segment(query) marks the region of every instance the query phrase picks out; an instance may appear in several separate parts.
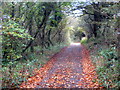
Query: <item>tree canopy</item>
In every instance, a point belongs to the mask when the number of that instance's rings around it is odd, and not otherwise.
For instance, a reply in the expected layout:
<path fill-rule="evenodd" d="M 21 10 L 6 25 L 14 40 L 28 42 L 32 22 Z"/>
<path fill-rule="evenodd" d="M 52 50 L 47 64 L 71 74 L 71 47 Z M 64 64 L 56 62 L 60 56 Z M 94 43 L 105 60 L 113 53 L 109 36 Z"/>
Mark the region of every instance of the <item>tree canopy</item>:
<path fill-rule="evenodd" d="M 4 73 L 8 71 L 7 75 L 10 79 L 8 81 L 4 75 L 3 81 L 6 82 L 2 85 L 5 87 L 9 84 L 10 87 L 17 87 L 23 80 L 25 76 L 28 69 L 32 71 L 36 66 L 37 68 L 42 67 L 42 63 L 44 63 L 46 58 L 50 56 L 49 51 L 51 55 L 56 53 L 59 48 L 59 50 L 63 47 L 68 45 L 73 42 L 79 42 L 87 47 L 92 53 L 92 50 L 96 51 L 97 55 L 90 54 L 94 56 L 93 61 L 95 63 L 102 85 L 108 88 L 111 87 L 119 87 L 118 76 L 119 76 L 118 71 L 118 60 L 120 56 L 119 52 L 120 50 L 120 41 L 119 43 L 120 37 L 120 2 L 103 2 L 95 1 L 81 2 L 77 1 L 76 2 L 70 1 L 72 2 L 15 2 L 0 2 L 1 7 L 0 16 L 0 37 L 2 49 L 2 60 L 1 58 L 3 68 L 2 70 Z M 106 76 L 112 71 L 113 75 Z M 24 75 L 20 75 L 21 72 L 25 73 Z M 39 62 L 38 58 L 43 60 Z M 16 78 L 20 76 L 22 80 L 19 77 L 19 80 Z M 32 66 L 34 63 L 33 68 L 28 65 Z M 38 62 L 37 66 L 34 65 Z M 13 85 L 13 82 L 17 84 Z M 26 62 L 27 64 L 25 68 Z M 104 78 L 102 82 L 102 78 Z M 19 64 L 24 64 L 22 65 Z"/>

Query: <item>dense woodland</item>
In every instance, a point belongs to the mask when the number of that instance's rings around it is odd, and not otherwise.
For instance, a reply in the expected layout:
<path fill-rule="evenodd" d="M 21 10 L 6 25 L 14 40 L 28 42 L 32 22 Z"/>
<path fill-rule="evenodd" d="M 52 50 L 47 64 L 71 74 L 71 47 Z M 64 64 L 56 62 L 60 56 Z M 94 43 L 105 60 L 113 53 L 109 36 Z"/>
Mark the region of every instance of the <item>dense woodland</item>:
<path fill-rule="evenodd" d="M 3 88 L 10 87 L 19 87 L 19 85 L 29 77 L 34 75 L 34 69 L 38 69 L 49 60 L 50 57 L 57 52 L 62 48 L 69 45 L 72 42 L 80 42 L 88 48 L 91 54 L 91 57 L 96 68 L 97 73 L 99 78 L 99 82 L 103 87 L 107 88 L 111 88 L 119 87 L 120 83 L 119 72 L 118 67 L 119 69 L 119 63 L 118 59 L 120 57 L 118 53 L 120 49 L 120 42 L 119 44 L 120 36 L 120 3 L 118 2 L 0 2 L 1 7 L 0 26 L 0 35 L 2 46 L 2 60 L 1 58 L 2 66 L 1 71 L 3 75 L 0 79 L 3 82 L 2 85 Z M 76 13 L 72 13 L 77 10 L 82 12 L 76 16 Z"/>

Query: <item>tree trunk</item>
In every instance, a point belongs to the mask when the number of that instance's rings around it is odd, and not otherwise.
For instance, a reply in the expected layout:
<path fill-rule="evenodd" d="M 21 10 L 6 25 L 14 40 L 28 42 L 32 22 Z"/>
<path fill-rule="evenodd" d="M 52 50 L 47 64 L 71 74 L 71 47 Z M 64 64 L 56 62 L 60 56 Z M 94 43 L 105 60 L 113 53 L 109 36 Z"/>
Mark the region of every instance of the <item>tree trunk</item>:
<path fill-rule="evenodd" d="M 28 25 L 30 25 L 28 27 L 29 33 L 32 37 L 32 17 L 31 19 Z M 33 44 L 31 44 L 30 49 L 31 52 L 34 52 L 34 49 Z"/>
<path fill-rule="evenodd" d="M 48 38 L 48 42 L 53 46 L 53 44 L 51 40 L 51 30 L 52 30 L 51 28 L 48 32 L 48 36 L 47 34 Z M 48 46 L 50 46 L 49 44 Z"/>
<path fill-rule="evenodd" d="M 118 17 L 117 21 L 118 19 L 117 24 L 117 40 L 118 38 L 117 44 L 117 48 L 118 54 L 118 58 L 120 58 L 120 16 L 118 16 Z"/>
<path fill-rule="evenodd" d="M 11 18 L 14 18 L 14 8 L 15 6 L 13 1 L 12 3 L 12 7 Z"/>
<path fill-rule="evenodd" d="M 99 7 L 99 3 L 97 4 L 96 5 L 93 1 L 93 6 L 95 10 L 94 11 L 94 19 L 93 30 L 94 28 L 93 32 L 95 39 L 97 36 L 97 29 L 98 31 L 99 27 L 98 21 L 99 23 L 101 18 L 100 17 Z"/>
<path fill-rule="evenodd" d="M 40 31 L 40 30 L 42 27 L 47 21 L 50 14 L 52 10 L 50 10 L 47 14 L 45 10 L 45 14 L 42 21 L 40 25 L 36 26 L 38 27 L 38 29 L 34 36 L 32 37 L 35 39 Z M 24 53 L 32 44 L 34 40 L 30 40 L 29 44 L 28 44 L 24 50 L 22 52 Z"/>

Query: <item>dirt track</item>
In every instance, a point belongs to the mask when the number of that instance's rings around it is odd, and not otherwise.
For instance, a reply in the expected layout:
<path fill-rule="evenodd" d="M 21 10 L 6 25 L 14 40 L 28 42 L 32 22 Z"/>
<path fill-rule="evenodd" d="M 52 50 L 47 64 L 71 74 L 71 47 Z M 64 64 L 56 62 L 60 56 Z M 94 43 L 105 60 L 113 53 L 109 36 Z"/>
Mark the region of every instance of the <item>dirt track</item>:
<path fill-rule="evenodd" d="M 95 81 L 97 78 L 96 73 L 94 69 L 95 69 L 89 57 L 89 53 L 84 46 L 82 46 L 78 43 L 74 43 L 67 47 L 62 49 L 62 50 L 51 58 L 48 63 L 44 65 L 41 69 L 36 72 L 38 72 L 37 75 L 30 78 L 29 78 L 27 82 L 23 82 L 21 86 L 19 87 L 24 88 L 99 88 L 99 86 L 97 82 Z"/>

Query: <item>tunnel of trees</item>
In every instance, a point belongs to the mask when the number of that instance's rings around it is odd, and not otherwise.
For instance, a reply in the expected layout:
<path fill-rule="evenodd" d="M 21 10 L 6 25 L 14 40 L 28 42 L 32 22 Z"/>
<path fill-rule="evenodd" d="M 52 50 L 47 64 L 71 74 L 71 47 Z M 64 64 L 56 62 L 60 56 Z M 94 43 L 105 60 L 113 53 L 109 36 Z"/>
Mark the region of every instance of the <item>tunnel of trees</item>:
<path fill-rule="evenodd" d="M 119 87 L 120 84 L 119 79 L 119 74 L 118 70 L 119 66 L 118 62 L 120 49 L 120 42 L 119 44 L 120 36 L 120 2 L 0 2 L 1 9 L 0 14 L 0 36 L 1 42 L 0 42 L 2 47 L 1 51 L 2 60 L 1 58 L 3 78 L 2 79 L 3 83 L 3 87 L 18 87 L 21 82 L 25 80 L 29 76 L 21 76 L 26 74 L 24 70 L 29 70 L 31 76 L 32 69 L 41 67 L 41 65 L 47 62 L 43 59 L 49 59 L 47 56 L 53 55 L 65 46 L 69 45 L 72 42 L 80 42 L 86 46 L 90 51 L 93 50 L 97 52 L 91 52 L 91 56 L 93 56 L 93 62 L 95 63 L 101 83 L 106 87 Z M 98 66 L 98 61 L 102 60 L 101 57 L 103 57 L 107 60 L 103 62 L 103 66 Z M 72 13 L 77 10 L 77 11 L 82 11 L 76 17 L 76 13 Z M 109 70 L 115 75 L 111 77 Z M 18 75 L 20 70 L 24 74 Z M 34 67 L 30 67 L 31 64 Z M 111 80 L 110 82 L 107 80 Z"/>

